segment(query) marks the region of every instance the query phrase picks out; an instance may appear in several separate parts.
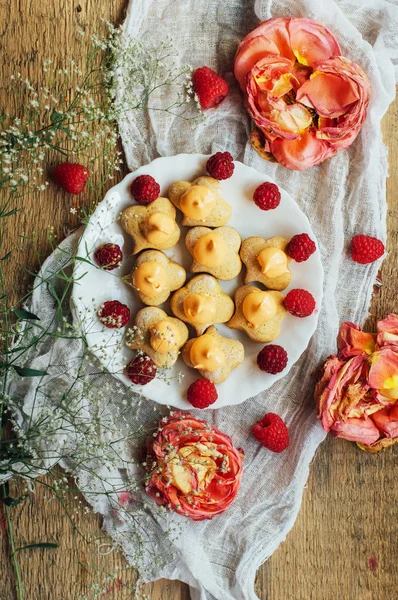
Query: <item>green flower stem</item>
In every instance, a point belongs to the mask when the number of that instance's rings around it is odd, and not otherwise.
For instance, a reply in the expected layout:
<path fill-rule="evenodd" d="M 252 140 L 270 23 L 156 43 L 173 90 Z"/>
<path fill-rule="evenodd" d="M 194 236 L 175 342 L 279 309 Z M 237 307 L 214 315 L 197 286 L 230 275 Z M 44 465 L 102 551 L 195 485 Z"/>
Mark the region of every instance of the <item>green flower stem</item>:
<path fill-rule="evenodd" d="M 16 552 L 12 524 L 10 516 L 10 510 L 8 506 L 4 505 L 5 512 L 7 524 L 8 534 L 11 552 L 11 557 L 13 565 L 15 578 L 16 579 L 17 597 L 18 600 L 23 600 L 23 589 L 18 562 L 16 556 Z M 3 491 L 5 494 L 5 487 L 3 484 Z"/>

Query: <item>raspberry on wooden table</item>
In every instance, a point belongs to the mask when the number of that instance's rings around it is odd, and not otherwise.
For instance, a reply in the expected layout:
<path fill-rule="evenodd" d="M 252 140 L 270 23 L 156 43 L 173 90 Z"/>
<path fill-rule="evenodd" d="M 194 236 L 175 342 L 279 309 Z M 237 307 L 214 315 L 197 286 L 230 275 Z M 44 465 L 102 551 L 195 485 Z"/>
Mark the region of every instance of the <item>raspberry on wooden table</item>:
<path fill-rule="evenodd" d="M 97 315 L 102 324 L 109 328 L 120 328 L 126 325 L 130 318 L 130 311 L 128 307 L 124 304 L 116 300 L 111 301 L 107 301 L 100 306 L 97 311 Z"/>
<path fill-rule="evenodd" d="M 158 198 L 160 194 L 160 186 L 152 176 L 148 175 L 140 175 L 134 179 L 130 187 L 130 190 L 134 198 L 141 204 L 148 204 L 152 202 Z"/>
<path fill-rule="evenodd" d="M 114 269 L 118 267 L 121 263 L 123 258 L 123 254 L 121 248 L 117 244 L 107 243 L 96 249 L 94 256 L 96 262 L 100 266 L 105 270 L 109 271 Z"/>
<path fill-rule="evenodd" d="M 277 185 L 270 182 L 266 182 L 257 187 L 253 195 L 253 199 L 256 205 L 262 210 L 269 210 L 277 208 L 280 204 L 281 196 L 279 189 Z"/>
<path fill-rule="evenodd" d="M 227 179 L 231 177 L 233 173 L 235 168 L 232 155 L 228 152 L 218 152 L 210 157 L 207 162 L 206 168 L 210 176 L 218 180 L 223 180 Z"/>
<path fill-rule="evenodd" d="M 368 264 L 373 262 L 384 255 L 385 249 L 383 242 L 374 237 L 362 234 L 358 234 L 352 238 L 352 259 L 356 262 L 362 264 Z"/>
<path fill-rule="evenodd" d="M 309 316 L 314 312 L 316 304 L 314 299 L 311 293 L 306 290 L 302 289 L 294 289 L 289 291 L 284 300 L 285 309 L 294 316 L 302 318 Z"/>
<path fill-rule="evenodd" d="M 279 453 L 286 449 L 289 445 L 289 439 L 288 428 L 280 416 L 274 413 L 268 413 L 259 421 L 253 426 L 252 431 L 253 434 L 260 443 L 265 447 L 274 452 Z"/>
<path fill-rule="evenodd" d="M 303 234 L 298 234 L 292 237 L 286 249 L 286 253 L 297 262 L 304 262 L 315 252 L 316 248 L 314 241 L 310 238 L 308 234 L 302 233 Z"/>
<path fill-rule="evenodd" d="M 264 347 L 259 353 L 257 357 L 257 363 L 259 368 L 263 371 L 272 374 L 276 374 L 284 370 L 286 366 L 288 361 L 288 357 L 287 353 L 285 349 L 279 345 L 275 344 L 269 344 Z"/>
<path fill-rule="evenodd" d="M 61 187 L 71 194 L 78 195 L 84 190 L 87 180 L 90 174 L 89 170 L 85 167 L 79 164 L 73 163 L 61 163 L 54 168 L 52 175 L 53 180 Z"/>
<path fill-rule="evenodd" d="M 198 97 L 201 107 L 206 109 L 216 106 L 223 101 L 228 94 L 229 90 L 227 82 L 210 68 L 205 66 L 199 68 L 194 71 L 192 78 L 194 89 Z"/>
<path fill-rule="evenodd" d="M 155 365 L 151 359 L 146 355 L 139 355 L 127 365 L 125 371 L 127 376 L 134 384 L 141 385 L 145 385 L 149 383 L 154 379 L 156 375 L 157 369 Z"/>
<path fill-rule="evenodd" d="M 187 400 L 196 408 L 204 409 L 217 401 L 218 395 L 216 388 L 214 384 L 208 380 L 204 378 L 200 378 L 191 384 L 188 389 L 187 394 Z"/>

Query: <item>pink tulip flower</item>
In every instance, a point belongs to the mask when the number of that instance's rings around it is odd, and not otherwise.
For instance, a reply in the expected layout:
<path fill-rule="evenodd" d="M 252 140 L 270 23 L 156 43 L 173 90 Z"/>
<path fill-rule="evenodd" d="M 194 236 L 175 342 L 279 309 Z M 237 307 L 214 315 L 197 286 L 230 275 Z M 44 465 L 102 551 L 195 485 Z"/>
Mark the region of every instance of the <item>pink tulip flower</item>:
<path fill-rule="evenodd" d="M 157 436 L 149 440 L 148 449 L 147 465 L 151 469 L 146 491 L 159 505 L 163 505 L 172 510 L 195 521 L 210 519 L 224 512 L 235 499 L 239 489 L 242 472 L 242 453 L 234 447 L 230 437 L 204 421 L 195 418 L 188 413 L 177 411 L 161 421 Z"/>
<path fill-rule="evenodd" d="M 263 133 L 264 143 L 262 150 L 289 169 L 304 170 L 334 155 L 340 150 L 346 149 L 355 139 L 365 118 L 370 95 L 370 84 L 365 74 L 357 64 L 341 56 L 341 51 L 337 41 L 329 30 L 320 23 L 306 18 L 279 18 L 266 21 L 246 36 L 239 46 L 235 57 L 234 72 L 244 94 L 247 109 L 257 127 Z"/>
<path fill-rule="evenodd" d="M 386 447 L 398 442 L 398 315 L 393 314 L 378 322 L 376 334 L 365 333 L 355 324 L 347 322 L 342 324 L 338 339 L 338 355 L 330 357 L 323 366 L 323 373 L 316 386 L 315 394 L 318 416 L 324 429 L 335 436 L 356 442 L 363 449 L 369 452 L 376 452 Z"/>

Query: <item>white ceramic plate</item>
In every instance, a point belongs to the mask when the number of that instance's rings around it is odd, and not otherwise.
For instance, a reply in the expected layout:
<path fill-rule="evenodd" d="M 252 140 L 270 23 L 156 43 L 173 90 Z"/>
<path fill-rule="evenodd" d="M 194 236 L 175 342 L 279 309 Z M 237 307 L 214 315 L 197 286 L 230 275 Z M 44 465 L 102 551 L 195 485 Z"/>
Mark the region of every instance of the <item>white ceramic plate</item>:
<path fill-rule="evenodd" d="M 135 313 L 143 306 L 135 295 L 133 290 L 122 281 L 122 276 L 130 272 L 134 264 L 134 259 L 131 255 L 132 241 L 123 231 L 118 220 L 120 213 L 134 202 L 128 188 L 134 178 L 141 174 L 151 174 L 161 185 L 161 196 L 167 196 L 168 187 L 176 180 L 191 180 L 206 173 L 205 167 L 208 156 L 180 154 L 176 156 L 159 158 L 126 176 L 122 182 L 110 189 L 92 216 L 79 244 L 78 256 L 93 262 L 93 253 L 97 247 L 106 242 L 118 243 L 122 248 L 124 256 L 123 264 L 116 270 L 107 272 L 83 261 L 78 261 L 75 270 L 75 281 L 72 298 L 76 317 L 80 320 L 90 348 L 104 366 L 126 385 L 159 403 L 187 409 L 191 406 L 185 399 L 187 387 L 199 376 L 194 370 L 187 367 L 181 358 L 168 373 L 166 381 L 157 378 L 143 387 L 133 385 L 123 373 L 123 368 L 134 358 L 134 353 L 123 344 L 125 329 L 117 330 L 104 327 L 95 316 L 95 310 L 103 301 L 118 300 L 130 306 L 133 321 Z M 323 270 L 318 249 L 305 263 L 290 262 L 292 281 L 284 293 L 294 288 L 303 288 L 311 292 L 316 301 L 317 310 L 309 317 L 301 319 L 288 314 L 282 322 L 282 331 L 276 342 L 286 349 L 289 359 L 284 371 L 276 375 L 265 374 L 256 366 L 256 358 L 263 345 L 251 341 L 244 332 L 230 329 L 224 325 L 216 325 L 222 335 L 240 340 L 245 345 L 245 360 L 237 369 L 233 370 L 227 380 L 217 386 L 218 400 L 211 408 L 238 404 L 268 388 L 276 381 L 286 375 L 305 349 L 316 328 L 322 298 Z M 243 239 L 254 235 L 266 238 L 277 235 L 289 239 L 296 234 L 306 232 L 316 242 L 314 233 L 307 218 L 286 191 L 281 190 L 282 201 L 276 210 L 261 211 L 252 200 L 253 193 L 258 185 L 271 179 L 240 162 L 235 162 L 235 172 L 229 180 L 221 182 L 224 198 L 233 206 L 233 215 L 228 225 L 235 227 Z M 165 253 L 184 266 L 189 280 L 190 256 L 184 245 L 184 238 L 188 228 L 184 227 L 178 245 Z M 229 282 L 220 282 L 224 291 L 233 296 L 235 290 L 242 282 L 242 275 Z M 180 384 L 176 376 L 182 372 L 185 376 Z M 168 303 L 161 306 L 171 315 Z"/>

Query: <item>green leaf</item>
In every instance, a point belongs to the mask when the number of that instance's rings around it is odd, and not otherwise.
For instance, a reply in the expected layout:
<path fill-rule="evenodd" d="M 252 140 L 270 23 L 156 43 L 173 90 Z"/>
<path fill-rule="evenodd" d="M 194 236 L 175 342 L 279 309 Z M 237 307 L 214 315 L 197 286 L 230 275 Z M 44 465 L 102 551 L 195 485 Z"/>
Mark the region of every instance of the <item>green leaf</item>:
<path fill-rule="evenodd" d="M 0 261 L 2 261 L 6 260 L 11 256 L 12 252 L 11 251 L 9 252 L 0 259 Z"/>
<path fill-rule="evenodd" d="M 24 309 L 14 309 L 13 311 L 14 313 L 19 319 L 24 320 L 40 320 L 40 318 L 34 314 Z"/>
<path fill-rule="evenodd" d="M 28 549 L 43 548 L 58 548 L 60 544 L 56 543 L 52 543 L 42 542 L 43 543 L 29 544 L 15 549 L 14 553 L 24 550 Z"/>
<path fill-rule="evenodd" d="M 11 508 L 16 506 L 23 502 L 28 496 L 29 495 L 25 494 L 15 499 L 9 496 L 4 498 L 1 498 L 1 501 L 7 506 Z"/>
<path fill-rule="evenodd" d="M 92 266 L 96 266 L 92 263 L 93 262 L 89 260 L 82 257 L 76 256 L 75 259 L 76 260 L 87 263 L 88 264 Z"/>
<path fill-rule="evenodd" d="M 64 127 L 65 128 L 61 128 L 59 129 L 65 133 L 67 137 L 72 138 L 72 135 L 68 129 Z"/>
<path fill-rule="evenodd" d="M 58 122 L 62 121 L 63 117 L 63 114 L 57 111 L 53 108 L 52 112 L 50 114 L 50 120 L 52 124 L 58 123 Z"/>
<path fill-rule="evenodd" d="M 18 213 L 22 209 L 14 209 L 6 213 L 0 213 L 0 218 L 5 218 L 13 215 Z"/>
<path fill-rule="evenodd" d="M 27 367 L 21 367 L 14 365 L 11 366 L 13 367 L 19 376 L 24 377 L 39 377 L 48 375 L 48 373 L 44 371 L 34 369 Z"/>

